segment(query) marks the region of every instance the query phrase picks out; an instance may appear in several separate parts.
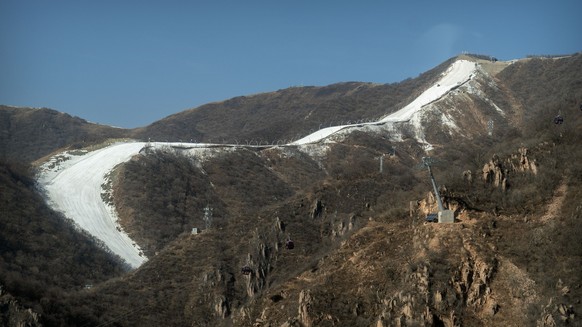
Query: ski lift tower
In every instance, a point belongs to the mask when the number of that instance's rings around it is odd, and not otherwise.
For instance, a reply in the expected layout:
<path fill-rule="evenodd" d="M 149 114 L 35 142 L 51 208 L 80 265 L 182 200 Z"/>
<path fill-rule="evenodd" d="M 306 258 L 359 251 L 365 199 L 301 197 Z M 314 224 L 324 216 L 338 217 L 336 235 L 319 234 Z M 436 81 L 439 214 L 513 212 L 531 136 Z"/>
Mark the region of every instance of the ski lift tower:
<path fill-rule="evenodd" d="M 423 165 L 427 167 L 436 198 L 438 207 L 438 223 L 454 223 L 454 211 L 452 210 L 444 209 L 444 207 L 439 193 L 438 188 L 431 169 L 432 159 L 429 157 L 422 157 Z"/>

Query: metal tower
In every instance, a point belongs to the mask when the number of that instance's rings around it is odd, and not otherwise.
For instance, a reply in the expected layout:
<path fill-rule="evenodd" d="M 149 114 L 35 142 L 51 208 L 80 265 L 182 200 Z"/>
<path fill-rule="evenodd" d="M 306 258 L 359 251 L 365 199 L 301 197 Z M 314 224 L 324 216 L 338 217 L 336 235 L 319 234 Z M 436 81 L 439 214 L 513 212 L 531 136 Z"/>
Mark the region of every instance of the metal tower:
<path fill-rule="evenodd" d="M 454 222 L 454 211 L 445 209 L 442 202 L 436 181 L 434 177 L 431 169 L 431 165 L 434 161 L 429 157 L 422 157 L 423 165 L 427 167 L 433 188 L 435 196 L 437 201 L 438 209 L 438 223 L 449 223 Z"/>

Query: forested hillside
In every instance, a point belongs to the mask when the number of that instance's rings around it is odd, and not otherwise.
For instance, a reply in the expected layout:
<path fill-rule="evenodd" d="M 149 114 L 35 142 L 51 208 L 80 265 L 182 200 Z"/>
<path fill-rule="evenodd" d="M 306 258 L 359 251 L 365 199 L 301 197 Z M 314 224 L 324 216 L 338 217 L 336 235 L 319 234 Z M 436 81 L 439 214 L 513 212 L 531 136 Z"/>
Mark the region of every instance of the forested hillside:
<path fill-rule="evenodd" d="M 376 84 L 357 82 L 340 83 L 319 87 L 293 87 L 272 92 L 236 97 L 225 101 L 208 104 L 172 115 L 143 128 L 136 129 L 134 135 L 140 139 L 162 141 L 190 141 L 216 143 L 240 143 L 255 142 L 267 144 L 295 140 L 323 127 L 339 125 L 359 121 L 372 121 L 399 109 L 417 96 L 429 85 L 451 64 L 450 60 L 416 77 L 398 83 L 388 84 Z"/>
<path fill-rule="evenodd" d="M 127 130 L 89 123 L 82 118 L 76 117 L 50 109 L 44 108 L 37 109 L 31 108 L 19 108 L 0 105 L 0 160 L 13 162 L 26 163 L 36 160 L 49 154 L 56 150 L 67 147 L 74 148 L 79 148 L 102 142 L 108 139 L 124 137 L 128 134 Z"/>
<path fill-rule="evenodd" d="M 49 208 L 35 188 L 35 183 L 29 167 L 24 165 L 8 165 L 0 162 L 0 281 L 0 289 L 12 295 L 26 307 L 33 308 L 34 312 L 41 315 L 43 322 L 50 324 L 54 301 L 60 300 L 71 292 L 76 292 L 90 286 L 121 275 L 128 271 L 124 264 L 97 241 L 85 233 L 77 229 L 66 219 Z"/>

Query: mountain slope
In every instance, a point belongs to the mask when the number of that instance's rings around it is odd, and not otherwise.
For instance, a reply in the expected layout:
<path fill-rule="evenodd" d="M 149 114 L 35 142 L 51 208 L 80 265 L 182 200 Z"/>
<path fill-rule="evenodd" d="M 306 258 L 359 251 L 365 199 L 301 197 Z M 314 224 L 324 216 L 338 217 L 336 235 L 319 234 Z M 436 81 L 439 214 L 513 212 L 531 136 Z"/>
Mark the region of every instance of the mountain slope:
<path fill-rule="evenodd" d="M 437 79 L 439 74 L 451 64 L 450 60 L 415 78 L 392 84 L 376 84 L 355 82 L 341 83 L 320 87 L 294 87 L 273 92 L 238 97 L 222 102 L 211 103 L 173 115 L 135 131 L 135 137 L 146 140 L 165 141 L 186 141 L 225 143 L 245 143 L 249 141 L 272 143 L 284 140 L 288 143 L 324 126 L 344 125 L 349 121 L 374 120 L 396 110 L 413 99 Z"/>
<path fill-rule="evenodd" d="M 568 163 L 578 161 L 576 130 L 582 120 L 575 117 L 562 128 L 554 125 L 542 110 L 531 111 L 531 121 L 518 124 L 522 109 L 519 97 L 500 73 L 494 77 L 485 71 L 477 74 L 470 84 L 429 105 L 419 120 L 425 138 L 439 150 L 439 158 L 450 163 L 447 170 L 437 168 L 436 177 L 451 186 L 445 201 L 459 205 L 462 222 L 447 228 L 406 220 L 408 203 L 431 188 L 423 173 L 408 170 L 426 153 L 419 143 L 417 129 L 397 142 L 390 137 L 396 134 L 352 132 L 340 142 L 305 146 L 302 150 L 318 163 L 320 173 L 312 176 L 312 186 L 298 191 L 289 200 L 273 201 L 254 215 L 236 216 L 239 207 L 226 205 L 227 221 L 216 230 L 194 237 L 182 236 L 167 246 L 168 256 L 162 252 L 151 261 L 153 271 L 164 270 L 157 264 L 183 267 L 194 280 L 167 288 L 182 294 L 181 301 L 197 305 L 176 305 L 175 310 L 186 310 L 177 325 L 184 322 L 200 325 L 344 325 L 357 326 L 406 324 L 525 325 L 563 321 L 578 323 L 576 299 L 581 291 L 574 286 L 581 281 L 574 268 L 580 261 L 580 252 L 571 248 L 577 237 L 576 219 L 581 214 L 574 204 L 579 193 L 577 174 Z M 530 145 L 529 158 L 538 164 L 538 175 L 516 171 L 509 175 L 512 190 L 503 191 L 481 182 L 480 171 L 495 151 L 512 159 L 523 141 Z M 540 220 L 562 172 L 567 173 L 572 187 L 562 208 L 563 216 L 548 226 Z M 280 167 L 290 175 L 281 180 L 291 180 L 297 169 L 288 167 L 292 152 L 271 150 L 268 167 Z M 534 131 L 557 141 L 555 148 L 544 146 L 541 139 L 520 139 L 521 133 L 528 136 L 532 124 L 543 126 Z M 219 193 L 222 200 L 248 192 L 243 186 L 245 178 L 254 179 L 249 173 L 226 181 L 224 185 L 242 184 L 238 192 Z M 123 325 L 134 325 L 168 317 L 150 315 L 119 318 Z M 385 176 L 378 175 L 378 156 L 391 152 L 397 146 L 395 161 L 385 160 Z M 147 274 L 138 270 L 135 276 L 124 280 L 136 293 Z M 458 128 L 449 133 L 442 126 L 443 119 L 433 112 L 449 115 Z M 565 266 L 558 271 L 552 271 L 553 263 L 547 252 L 558 254 Z M 472 169 L 476 184 L 468 187 L 460 172 Z M 296 242 L 296 249 L 290 251 L 283 249 L 283 241 L 290 236 Z M 247 278 L 238 271 L 246 263 L 254 272 Z M 228 241 L 208 240 L 215 232 L 228 237 Z M 242 164 L 238 161 L 224 160 L 225 168 Z M 563 99 L 554 98 L 547 105 L 561 106 Z M 158 308 L 153 300 L 147 302 L 145 310 Z M 488 119 L 495 120 L 490 137 L 487 126 Z M 200 245 L 213 254 L 200 257 Z M 256 188 L 254 196 L 261 198 L 269 195 Z M 576 68 L 578 55 L 565 64 Z M 524 225 L 522 217 L 532 214 L 531 223 Z M 575 89 L 570 88 L 578 102 L 582 99 Z M 117 286 L 111 285 L 101 294 L 107 294 Z M 321 253 L 311 248 L 316 243 Z M 454 147 L 446 145 L 455 139 Z M 166 275 L 170 281 L 173 271 Z"/>
<path fill-rule="evenodd" d="M 577 268 L 582 262 L 579 245 L 581 183 L 579 130 L 582 126 L 581 90 L 576 88 L 581 55 L 558 59 L 538 58 L 501 64 L 506 68 L 492 70 L 489 64 L 473 58 L 478 65 L 469 80 L 429 101 L 420 101 L 407 120 L 378 125 L 361 123 L 325 139 L 314 137 L 313 144 L 268 147 L 263 142 L 275 133 L 267 130 L 247 146 L 178 143 L 164 145 L 153 143 L 110 174 L 111 190 L 104 198 L 116 204 L 120 225 L 147 253 L 149 260 L 125 276 L 94 285 L 93 289 L 67 292 L 67 296 L 38 304 L 47 325 L 72 325 L 265 326 L 516 325 L 580 324 L 581 277 Z M 434 172 L 446 205 L 455 210 L 458 221 L 451 225 L 426 224 L 423 217 L 436 209 L 426 171 L 413 169 L 427 154 L 435 158 Z M 241 99 L 228 110 L 219 109 L 225 104 L 215 104 L 216 112 L 207 112 L 217 130 L 204 132 L 203 137 L 236 135 L 236 130 L 226 130 L 238 105 L 247 109 L 249 121 L 259 122 L 265 111 L 252 112 L 253 106 Z M 201 107 L 161 122 L 158 131 L 175 132 L 172 137 L 182 137 L 187 129 L 195 130 L 202 111 Z M 443 66 L 397 106 L 384 114 L 392 113 L 437 87 L 451 61 Z M 318 105 L 318 112 L 325 104 L 349 102 L 355 86 L 349 82 L 328 88 L 339 102 L 328 99 Z M 543 105 L 535 105 L 541 99 L 527 94 L 527 89 L 541 89 L 548 81 L 555 84 L 555 89 L 543 92 Z M 286 91 L 298 92 L 299 98 L 285 98 L 289 103 L 306 103 L 304 90 L 291 89 L 268 94 L 276 98 Z M 316 123 L 308 118 L 280 133 L 300 131 L 307 136 L 306 126 Z M 554 125 L 552 119 L 558 109 L 566 118 L 563 125 Z M 284 247 L 288 239 L 294 240 L 294 249 Z M 528 88 L 521 85 L 518 75 L 527 80 Z M 241 273 L 243 265 L 251 269 L 248 275 Z M 203 232 L 192 236 L 192 226 Z M 345 86 L 344 93 L 335 93 L 339 86 Z"/>
<path fill-rule="evenodd" d="M 582 255 L 578 246 L 581 214 L 577 199 L 580 195 L 580 168 L 564 165 L 582 158 L 571 132 L 553 148 L 532 149 L 528 159 L 539 163 L 538 174 L 515 171 L 512 190 L 503 192 L 479 179 L 462 197 L 478 207 L 489 197 L 498 197 L 508 214 L 458 208 L 459 222 L 448 226 L 422 223 L 423 215 L 410 219 L 407 208 L 410 199 L 420 199 L 430 188 L 425 172 L 412 173 L 407 167 L 414 165 L 413 153 L 399 152 L 397 157 L 385 162 L 384 173 L 380 174 L 372 153 L 362 146 L 371 142 L 350 142 L 352 146 L 332 145 L 326 158 L 321 160 L 320 173 L 311 176 L 312 184 L 289 196 L 239 213 L 238 199 L 261 201 L 271 195 L 268 188 L 259 188 L 241 198 L 246 183 L 256 179 L 256 175 L 209 173 L 210 182 L 222 180 L 223 184 L 215 190 L 226 206 L 217 212 L 217 224 L 197 236 L 181 233 L 133 273 L 97 286 L 91 294 L 77 293 L 60 305 L 65 308 L 75 303 L 85 314 L 82 318 L 95 323 L 113 323 L 125 326 L 155 325 L 246 326 L 261 325 L 319 326 L 323 325 L 358 326 L 404 324 L 408 325 L 457 324 L 465 326 L 510 325 L 535 325 L 537 321 L 566 321 L 575 325 L 579 320 L 577 302 L 581 291 L 578 270 Z M 552 201 L 552 193 L 532 203 L 519 195 L 545 187 L 545 180 L 566 169 L 569 186 L 561 201 L 560 215 L 548 220 L 545 209 Z M 259 170 L 269 157 L 273 171 L 289 173 L 287 180 L 299 171 L 291 156 L 272 150 L 258 154 L 262 159 L 253 163 Z M 244 162 L 235 160 L 236 152 L 202 163 L 203 169 L 220 164 L 234 168 Z M 461 203 L 457 194 L 462 187 L 444 193 L 446 203 Z M 283 245 L 290 236 L 296 247 L 288 251 Z M 249 277 L 239 271 L 244 264 L 252 268 Z M 181 198 L 168 195 L 176 207 L 182 205 Z M 131 167 L 135 174 L 146 169 L 142 164 Z M 169 162 L 173 155 L 157 154 Z M 151 182 L 162 184 L 167 176 Z M 561 163 L 554 167 L 548 164 L 554 160 Z M 437 169 L 437 180 L 444 176 Z M 223 187 L 235 183 L 234 189 Z"/>

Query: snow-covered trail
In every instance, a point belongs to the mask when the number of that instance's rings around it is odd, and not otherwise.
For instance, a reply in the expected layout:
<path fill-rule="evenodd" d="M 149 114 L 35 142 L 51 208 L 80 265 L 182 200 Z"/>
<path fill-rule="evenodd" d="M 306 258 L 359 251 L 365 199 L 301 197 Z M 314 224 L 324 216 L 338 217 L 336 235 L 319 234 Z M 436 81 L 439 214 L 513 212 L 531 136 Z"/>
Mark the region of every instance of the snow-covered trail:
<path fill-rule="evenodd" d="M 473 62 L 465 60 L 457 60 L 450 66 L 439 81 L 426 90 L 414 100 L 403 108 L 393 113 L 386 116 L 379 121 L 384 122 L 400 122 L 409 121 L 416 112 L 420 111 L 422 107 L 439 99 L 452 90 L 458 87 L 471 79 L 476 68 L 476 64 Z"/>
<path fill-rule="evenodd" d="M 443 74 L 440 80 L 425 91 L 413 101 L 401 109 L 384 117 L 376 122 L 370 122 L 324 128 L 302 138 L 290 144 L 301 145 L 318 142 L 342 130 L 349 128 L 383 124 L 388 123 L 405 122 L 409 121 L 413 115 L 420 111 L 423 107 L 439 99 L 452 90 L 460 86 L 471 79 L 476 68 L 476 63 L 466 60 L 456 60 Z"/>
<path fill-rule="evenodd" d="M 102 185 L 106 180 L 106 175 L 117 165 L 128 160 L 142 149 L 146 143 L 137 142 L 117 144 L 79 156 L 75 156 L 63 163 L 63 167 L 57 167 L 57 170 L 47 170 L 40 175 L 38 180 L 43 188 L 50 204 L 55 210 L 63 212 L 65 216 L 74 220 L 77 225 L 105 243 L 111 251 L 118 255 L 134 268 L 140 266 L 146 259 L 142 254 L 138 246 L 131 240 L 127 234 L 117 229 L 117 216 L 113 208 L 103 201 L 101 195 L 103 191 Z"/>

